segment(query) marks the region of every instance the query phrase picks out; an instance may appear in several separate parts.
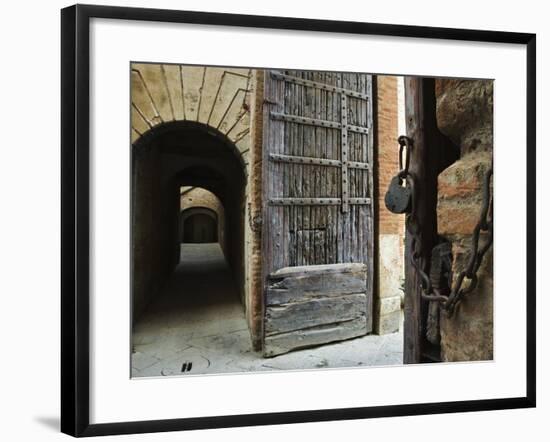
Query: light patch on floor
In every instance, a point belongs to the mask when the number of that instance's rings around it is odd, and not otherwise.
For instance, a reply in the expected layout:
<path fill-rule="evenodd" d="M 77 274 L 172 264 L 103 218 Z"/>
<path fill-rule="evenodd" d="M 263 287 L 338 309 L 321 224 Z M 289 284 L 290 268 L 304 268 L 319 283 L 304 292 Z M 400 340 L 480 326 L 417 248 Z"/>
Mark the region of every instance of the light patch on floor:
<path fill-rule="evenodd" d="M 169 280 L 162 295 L 152 303 L 134 327 L 132 351 L 132 376 L 139 377 L 185 375 L 279 370 L 391 365 L 402 364 L 403 337 L 401 332 L 383 336 L 370 335 L 341 342 L 297 351 L 271 358 L 265 358 L 251 350 L 251 341 L 243 310 L 234 281 L 218 244 L 181 244 L 181 262 Z"/>

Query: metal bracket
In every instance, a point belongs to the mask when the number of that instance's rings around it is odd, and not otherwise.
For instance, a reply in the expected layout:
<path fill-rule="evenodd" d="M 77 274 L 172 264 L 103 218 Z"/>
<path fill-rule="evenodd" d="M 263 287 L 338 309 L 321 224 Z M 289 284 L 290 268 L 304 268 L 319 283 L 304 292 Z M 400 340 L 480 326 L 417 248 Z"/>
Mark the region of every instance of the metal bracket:
<path fill-rule="evenodd" d="M 295 205 L 295 206 L 318 205 L 342 205 L 342 198 L 273 198 L 269 200 L 269 204 L 275 206 Z M 348 205 L 366 205 L 371 204 L 371 198 L 348 198 Z"/>
<path fill-rule="evenodd" d="M 270 115 L 273 120 L 284 121 L 294 123 L 309 125 L 320 127 L 331 128 L 341 130 L 342 128 L 342 124 L 336 121 L 324 120 L 285 114 L 276 112 L 271 112 Z M 368 134 L 370 128 L 353 125 L 347 125 L 347 130 L 363 134 Z"/>
<path fill-rule="evenodd" d="M 270 160 L 278 162 L 299 164 L 312 165 L 335 167 L 341 167 L 343 163 L 339 160 L 330 159 L 314 157 L 308 157 L 288 155 L 270 153 L 269 156 Z M 348 162 L 348 168 L 351 168 L 367 170 L 371 167 L 368 163 L 356 162 Z"/>

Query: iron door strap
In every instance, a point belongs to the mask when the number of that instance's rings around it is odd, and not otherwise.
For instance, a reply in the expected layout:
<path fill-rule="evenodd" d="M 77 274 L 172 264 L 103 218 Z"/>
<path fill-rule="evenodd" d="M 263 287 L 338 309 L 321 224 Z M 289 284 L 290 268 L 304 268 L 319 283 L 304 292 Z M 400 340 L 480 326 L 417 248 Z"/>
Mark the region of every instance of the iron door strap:
<path fill-rule="evenodd" d="M 345 213 L 349 211 L 349 190 L 348 167 L 348 140 L 347 117 L 348 110 L 347 109 L 347 97 L 345 94 L 341 94 L 341 163 L 342 161 L 341 171 L 342 204 L 342 212 Z"/>
<path fill-rule="evenodd" d="M 336 121 L 305 117 L 294 115 L 285 114 L 277 112 L 270 112 L 270 115 L 273 120 L 277 120 L 300 124 L 321 127 L 336 129 L 342 129 L 342 124 Z M 369 134 L 369 128 L 361 126 L 347 124 L 347 130 L 363 134 Z"/>
<path fill-rule="evenodd" d="M 338 130 L 340 131 L 340 159 L 321 158 L 293 155 L 271 152 L 268 157 L 270 161 L 281 163 L 288 163 L 318 166 L 336 167 L 340 169 L 340 183 L 341 193 L 338 198 L 270 198 L 269 203 L 276 206 L 285 205 L 340 205 L 343 213 L 349 212 L 349 205 L 366 205 L 371 203 L 371 198 L 350 197 L 350 175 L 353 176 L 349 169 L 371 170 L 371 164 L 358 161 L 350 161 L 350 131 L 362 135 L 368 135 L 370 128 L 349 124 L 348 119 L 349 108 L 348 97 L 357 98 L 366 100 L 368 95 L 355 91 L 296 77 L 271 70 L 271 78 L 308 87 L 321 89 L 339 94 L 340 108 L 340 121 L 327 120 L 296 115 L 292 115 L 274 111 L 269 111 L 269 119 L 276 121 L 283 121 L 287 123 L 306 125 Z"/>

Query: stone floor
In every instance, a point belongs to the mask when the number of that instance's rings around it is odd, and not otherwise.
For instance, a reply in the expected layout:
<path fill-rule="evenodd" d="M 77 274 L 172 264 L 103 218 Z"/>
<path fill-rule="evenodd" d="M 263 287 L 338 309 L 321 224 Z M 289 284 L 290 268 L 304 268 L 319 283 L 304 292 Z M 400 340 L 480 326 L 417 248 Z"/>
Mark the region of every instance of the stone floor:
<path fill-rule="evenodd" d="M 402 332 L 383 336 L 370 335 L 338 343 L 297 351 L 267 359 L 252 351 L 250 338 L 244 314 L 233 279 L 218 244 L 181 244 L 181 262 L 167 284 L 163 294 L 153 303 L 135 326 L 133 334 L 132 373 L 134 377 L 164 376 L 297 369 L 383 365 L 399 365 L 402 360 Z"/>

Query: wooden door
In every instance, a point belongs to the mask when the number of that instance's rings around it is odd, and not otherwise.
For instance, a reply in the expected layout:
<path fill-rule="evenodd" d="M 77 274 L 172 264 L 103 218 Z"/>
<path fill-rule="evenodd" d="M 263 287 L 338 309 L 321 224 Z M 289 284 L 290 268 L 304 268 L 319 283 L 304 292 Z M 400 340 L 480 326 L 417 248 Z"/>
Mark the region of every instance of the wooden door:
<path fill-rule="evenodd" d="M 434 78 L 405 77 L 405 111 L 407 136 L 412 140 L 414 148 L 411 150 L 409 171 L 415 181 L 414 188 L 415 222 L 418 231 L 415 235 L 418 258 L 416 266 L 411 261 L 412 234 L 407 228 L 406 234 L 405 265 L 404 339 L 404 349 L 403 360 L 405 364 L 441 361 L 440 344 L 427 339 L 430 303 L 422 297 L 422 278 L 416 267 L 422 268 L 429 275 L 433 248 L 440 242 L 437 227 L 438 175 L 460 157 L 460 149 L 450 139 L 439 130 L 437 123 L 436 83 Z"/>
<path fill-rule="evenodd" d="M 263 227 L 263 274 L 267 292 L 270 275 L 289 267 L 303 267 L 344 263 L 363 263 L 366 270 L 365 287 L 361 290 L 365 295 L 365 333 L 372 330 L 373 250 L 373 206 L 372 77 L 366 74 L 298 71 L 266 71 L 264 88 L 263 185 L 264 218 Z M 266 323 L 270 318 L 270 305 L 265 297 Z M 326 275 L 339 274 L 334 268 L 326 267 Z M 299 317 L 293 327 L 301 327 Z M 334 324 L 339 320 L 331 315 Z"/>

